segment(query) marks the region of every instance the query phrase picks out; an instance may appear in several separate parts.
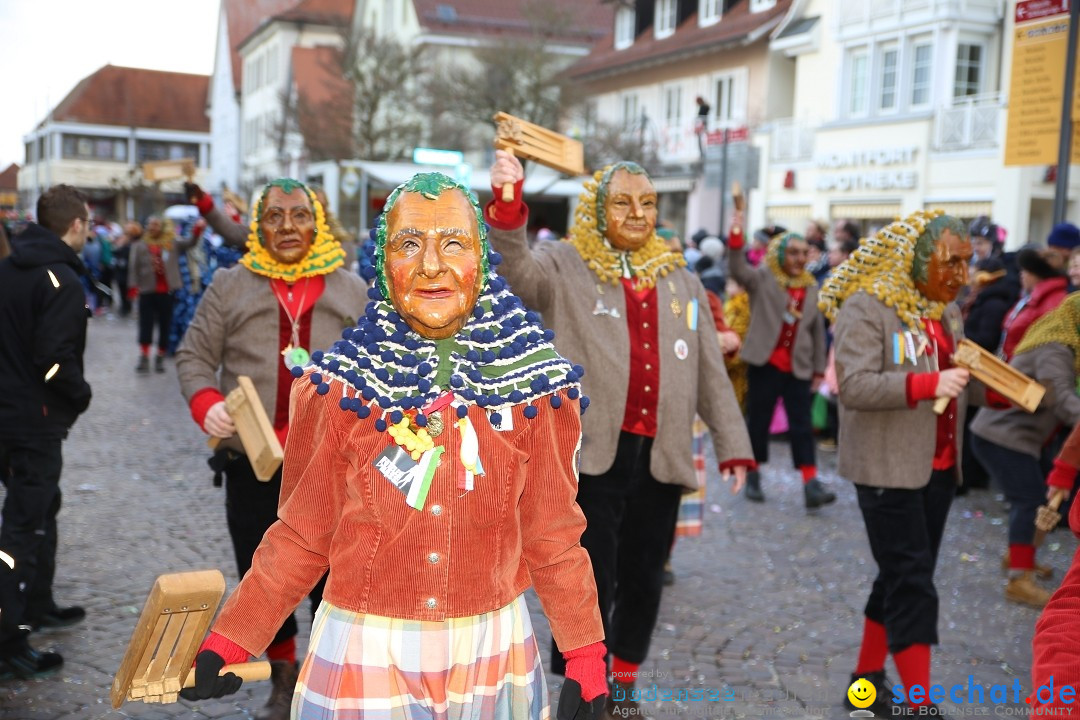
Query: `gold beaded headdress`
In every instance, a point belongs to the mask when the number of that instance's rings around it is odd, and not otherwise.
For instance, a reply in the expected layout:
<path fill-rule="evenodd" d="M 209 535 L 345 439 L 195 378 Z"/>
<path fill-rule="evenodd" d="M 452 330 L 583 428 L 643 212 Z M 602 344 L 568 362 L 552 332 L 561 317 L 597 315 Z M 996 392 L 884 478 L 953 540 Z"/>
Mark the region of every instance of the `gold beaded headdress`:
<path fill-rule="evenodd" d="M 929 226 L 933 223 L 937 232 L 957 222 L 939 210 L 919 211 L 912 213 L 902 220 L 898 219 L 876 233 L 873 237 L 863 238 L 854 253 L 844 262 L 836 268 L 819 292 L 819 308 L 831 322 L 835 322 L 837 313 L 845 300 L 861 290 L 876 298 L 895 311 L 903 323 L 913 332 L 920 332 L 922 328 L 921 318 L 940 319 L 947 304 L 928 300 L 915 286 L 915 277 L 924 275 L 926 264 L 933 251 L 936 236 Z"/>
<path fill-rule="evenodd" d="M 592 180 L 586 181 L 575 211 L 575 221 L 565 241 L 574 246 L 588 266 L 604 284 L 618 284 L 623 277 L 632 277 L 636 289 L 653 288 L 658 277 L 666 276 L 673 268 L 686 266 L 686 262 L 681 254 L 671 251 L 663 240 L 654 231 L 651 238 L 638 250 L 624 252 L 612 247 L 603 234 L 604 212 L 607 184 L 616 170 L 623 169 L 636 174 L 647 174 L 642 168 L 634 163 L 616 163 L 596 172 Z"/>

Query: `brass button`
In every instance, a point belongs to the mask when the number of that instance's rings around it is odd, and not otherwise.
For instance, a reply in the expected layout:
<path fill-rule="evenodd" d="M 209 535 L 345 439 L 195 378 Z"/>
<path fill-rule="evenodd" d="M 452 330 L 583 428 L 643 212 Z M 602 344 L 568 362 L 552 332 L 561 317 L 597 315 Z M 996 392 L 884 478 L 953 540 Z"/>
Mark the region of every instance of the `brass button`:
<path fill-rule="evenodd" d="M 442 514 L 443 510 L 442 506 L 438 504 L 434 504 L 430 509 L 431 514 L 434 516 L 439 516 Z"/>
<path fill-rule="evenodd" d="M 649 328 L 649 323 L 647 322 L 643 322 L 641 326 L 645 329 Z"/>
<path fill-rule="evenodd" d="M 651 386 L 647 385 L 645 385 L 643 389 L 644 389 L 644 392 L 650 392 L 651 390 Z"/>
<path fill-rule="evenodd" d="M 652 370 L 652 365 L 648 363 L 646 363 L 645 368 L 645 370 L 650 371 Z"/>
<path fill-rule="evenodd" d="M 641 414 L 646 415 L 648 414 L 648 409 L 646 408 L 642 408 L 641 413 Z"/>
<path fill-rule="evenodd" d="M 647 350 L 651 347 L 649 343 L 644 343 L 643 346 L 643 348 Z"/>
<path fill-rule="evenodd" d="M 437 609 L 437 602 L 436 598 L 432 597 L 427 599 L 426 603 L 426 607 L 431 610 Z"/>
<path fill-rule="evenodd" d="M 440 555 L 435 552 L 431 552 L 427 557 L 429 563 L 433 564 L 437 564 L 440 560 Z"/>

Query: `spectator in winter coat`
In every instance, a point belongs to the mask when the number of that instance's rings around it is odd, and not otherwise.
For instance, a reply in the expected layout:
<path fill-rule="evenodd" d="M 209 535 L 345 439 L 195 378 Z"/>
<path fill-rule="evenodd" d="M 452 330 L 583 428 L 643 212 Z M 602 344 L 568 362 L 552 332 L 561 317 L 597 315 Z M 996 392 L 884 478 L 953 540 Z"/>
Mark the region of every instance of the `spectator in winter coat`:
<path fill-rule="evenodd" d="M 966 337 L 990 352 L 994 352 L 1000 342 L 1003 323 L 1009 310 L 1016 302 L 1015 288 L 1006 280 L 1006 272 L 1002 261 L 995 257 L 989 257 L 977 263 L 973 284 L 974 288 L 964 308 Z"/>
<path fill-rule="evenodd" d="M 1011 360 L 1016 347 L 1023 338 L 1024 334 L 1033 322 L 1061 304 L 1068 292 L 1068 279 L 1048 261 L 1043 251 L 1033 247 L 1025 247 L 1017 253 L 1016 262 L 1020 270 L 1020 279 L 1023 296 L 1010 310 L 1004 321 L 1001 350 L 1005 360 Z"/>

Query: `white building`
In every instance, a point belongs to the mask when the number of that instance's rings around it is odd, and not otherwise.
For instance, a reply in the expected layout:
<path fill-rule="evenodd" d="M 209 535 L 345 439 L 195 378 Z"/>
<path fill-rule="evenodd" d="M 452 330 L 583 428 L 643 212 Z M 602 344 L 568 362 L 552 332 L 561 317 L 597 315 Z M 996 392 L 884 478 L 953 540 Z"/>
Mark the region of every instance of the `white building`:
<path fill-rule="evenodd" d="M 701 228 L 715 234 L 720 228 L 720 203 L 733 179 L 753 189 L 759 165 L 747 140 L 754 129 L 792 112 L 793 61 L 770 47 L 769 35 L 784 19 L 792 0 L 640 0 L 619 7 L 613 20 L 613 33 L 597 44 L 588 57 L 571 68 L 569 74 L 581 83 L 589 99 L 586 114 L 586 133 L 593 135 L 618 127 L 649 169 L 660 197 L 660 218 L 687 235 Z M 698 96 L 708 105 L 707 114 L 699 118 Z M 726 154 L 723 140 L 725 130 L 728 141 Z"/>
<path fill-rule="evenodd" d="M 146 161 L 194 159 L 197 166 L 196 181 L 204 182 L 210 158 L 209 122 L 204 113 L 209 77 L 205 76 L 106 65 L 80 82 L 37 127 L 25 136 L 26 161 L 17 178 L 21 207 L 34 208 L 38 197 L 53 184 L 67 183 L 88 193 L 93 210 L 113 219 L 140 218 L 167 203 L 182 201 L 181 181 L 169 181 L 160 187 L 163 197 L 143 180 L 141 165 Z"/>
<path fill-rule="evenodd" d="M 241 150 L 242 145 L 240 113 L 243 63 L 239 50 L 241 45 L 262 21 L 295 5 L 297 0 L 222 0 L 220 5 L 214 65 L 206 107 L 210 123 L 212 140 L 211 161 L 207 189 L 219 194 L 225 186 L 234 191 L 240 187 Z"/>
<path fill-rule="evenodd" d="M 936 207 L 967 220 L 984 213 L 1009 231 L 1008 246 L 1044 240 L 1050 228 L 1054 183 L 1046 181 L 1048 167 L 1006 168 L 1003 163 L 1012 27 L 1011 11 L 1003 16 L 1009 4 L 990 0 L 795 0 L 782 24 L 772 33 L 771 48 L 795 59 L 793 114 L 759 129 L 754 139 L 761 151 L 761 184 L 751 203 L 750 225 L 757 228 L 770 220 L 801 231 L 809 218 L 855 219 L 865 232 L 914 209 Z M 1080 182 L 1072 182 L 1070 216 L 1076 216 Z"/>

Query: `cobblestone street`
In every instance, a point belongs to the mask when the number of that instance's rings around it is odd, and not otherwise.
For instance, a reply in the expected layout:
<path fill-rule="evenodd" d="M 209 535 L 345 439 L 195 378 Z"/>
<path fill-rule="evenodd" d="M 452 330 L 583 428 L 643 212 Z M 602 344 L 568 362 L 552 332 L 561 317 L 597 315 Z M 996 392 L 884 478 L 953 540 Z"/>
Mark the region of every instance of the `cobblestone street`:
<path fill-rule="evenodd" d="M 172 360 L 165 374 L 135 375 L 135 320 L 93 318 L 85 362 L 95 398 L 66 441 L 56 594 L 60 603 L 86 606 L 88 621 L 67 631 L 33 637 L 35 646 L 61 651 L 66 661 L 61 673 L 45 680 L 0 683 L 0 720 L 45 720 L 249 718 L 269 694 L 269 683 L 251 685 L 226 700 L 164 706 L 131 703 L 112 711 L 107 693 L 146 595 L 158 573 L 219 567 L 233 588 L 237 579 L 225 524 L 223 490 L 212 487 L 205 438 L 191 420 L 181 397 Z M 835 454 L 822 454 L 823 479 L 838 491 L 839 501 L 811 516 L 804 511 L 798 473 L 790 468 L 785 445 L 777 445 L 774 460 L 763 474 L 768 503 L 757 507 L 730 495 L 712 470 L 703 535 L 678 542 L 673 561 L 677 582 L 667 592 L 641 687 L 716 689 L 730 701 L 648 703 L 651 717 L 847 717 L 842 702 L 858 650 L 864 602 L 874 570 L 852 487 L 834 475 Z M 953 504 L 937 574 L 941 606 L 941 644 L 934 652 L 932 681 L 944 684 L 1011 684 L 1018 679 L 1025 695 L 1029 692 L 1030 643 L 1037 612 L 1004 601 L 999 563 L 1005 544 L 1005 510 L 993 491 L 974 491 Z M 1055 581 L 1064 575 L 1076 543 L 1067 531 L 1051 534 L 1039 559 L 1055 568 Z M 529 599 L 545 659 L 550 638 L 537 602 Z M 305 640 L 309 616 L 305 604 L 299 613 Z M 555 697 L 559 678 L 548 677 Z"/>

